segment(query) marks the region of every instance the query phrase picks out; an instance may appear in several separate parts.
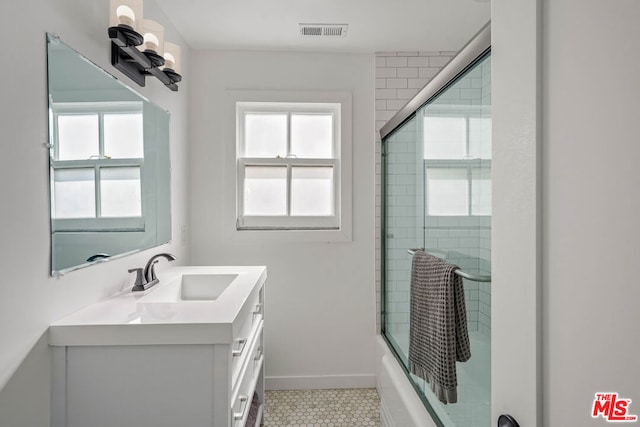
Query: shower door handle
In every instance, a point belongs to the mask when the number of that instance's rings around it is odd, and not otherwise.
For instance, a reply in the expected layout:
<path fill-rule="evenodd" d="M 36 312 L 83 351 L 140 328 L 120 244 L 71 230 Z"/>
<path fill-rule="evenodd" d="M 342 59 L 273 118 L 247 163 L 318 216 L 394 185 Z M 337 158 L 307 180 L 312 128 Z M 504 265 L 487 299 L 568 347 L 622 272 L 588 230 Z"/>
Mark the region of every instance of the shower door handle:
<path fill-rule="evenodd" d="M 511 415 L 504 414 L 499 416 L 498 421 L 497 423 L 498 427 L 520 427 L 518 423 Z"/>

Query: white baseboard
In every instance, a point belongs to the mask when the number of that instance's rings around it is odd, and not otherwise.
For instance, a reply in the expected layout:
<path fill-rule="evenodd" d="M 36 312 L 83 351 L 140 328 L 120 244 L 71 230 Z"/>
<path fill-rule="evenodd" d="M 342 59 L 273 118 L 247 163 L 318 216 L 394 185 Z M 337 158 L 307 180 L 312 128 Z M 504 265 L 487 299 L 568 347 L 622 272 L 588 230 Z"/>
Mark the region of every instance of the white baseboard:
<path fill-rule="evenodd" d="M 376 375 L 327 375 L 325 376 L 287 376 L 265 377 L 265 388 L 268 390 L 300 390 L 323 389 L 363 388 L 374 388 L 376 385 Z"/>

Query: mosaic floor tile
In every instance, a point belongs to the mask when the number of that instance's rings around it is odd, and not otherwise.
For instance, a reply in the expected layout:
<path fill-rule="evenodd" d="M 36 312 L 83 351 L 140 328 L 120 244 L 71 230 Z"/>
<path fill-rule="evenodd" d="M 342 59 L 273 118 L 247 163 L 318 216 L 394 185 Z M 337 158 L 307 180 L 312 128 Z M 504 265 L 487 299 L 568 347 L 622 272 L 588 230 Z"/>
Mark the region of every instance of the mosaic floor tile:
<path fill-rule="evenodd" d="M 337 427 L 380 426 L 380 402 L 376 389 L 333 389 L 331 390 L 278 390 L 266 391 L 264 427 Z"/>

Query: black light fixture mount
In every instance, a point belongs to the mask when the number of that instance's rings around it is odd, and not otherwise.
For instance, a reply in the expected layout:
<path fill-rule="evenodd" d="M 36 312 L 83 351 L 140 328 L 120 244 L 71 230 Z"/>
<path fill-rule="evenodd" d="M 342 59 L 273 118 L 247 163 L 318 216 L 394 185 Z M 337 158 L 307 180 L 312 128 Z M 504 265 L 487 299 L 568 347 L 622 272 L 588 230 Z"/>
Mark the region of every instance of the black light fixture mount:
<path fill-rule="evenodd" d="M 139 85 L 144 87 L 147 76 L 151 75 L 156 77 L 166 86 L 173 91 L 177 91 L 178 87 L 177 83 L 181 81 L 181 75 L 170 69 L 160 69 L 165 63 L 165 59 L 155 52 L 148 50 L 142 52 L 137 47 L 143 44 L 143 36 L 131 28 L 121 25 L 108 28 L 108 34 L 111 41 L 111 62 L 113 66 Z"/>
<path fill-rule="evenodd" d="M 181 81 L 180 68 L 180 46 L 169 42 L 164 42 L 164 27 L 155 21 L 142 18 L 143 6 L 143 0 L 110 0 L 110 26 L 108 30 L 108 35 L 111 42 L 111 64 L 140 86 L 145 86 L 146 76 L 154 76 L 172 91 L 178 91 L 177 83 Z"/>

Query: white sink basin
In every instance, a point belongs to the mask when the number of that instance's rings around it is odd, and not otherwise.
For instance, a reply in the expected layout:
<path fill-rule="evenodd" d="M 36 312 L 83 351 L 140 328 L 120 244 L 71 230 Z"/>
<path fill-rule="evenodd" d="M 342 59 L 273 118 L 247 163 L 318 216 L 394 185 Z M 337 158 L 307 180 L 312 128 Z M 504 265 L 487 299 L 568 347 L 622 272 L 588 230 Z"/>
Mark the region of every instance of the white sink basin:
<path fill-rule="evenodd" d="M 183 274 L 181 281 L 180 298 L 187 301 L 196 300 L 215 301 L 238 276 L 238 274 Z"/>
<path fill-rule="evenodd" d="M 184 272 L 178 276 L 164 282 L 162 278 L 156 289 L 151 288 L 150 292 L 139 299 L 139 303 L 176 303 L 194 301 L 205 301 L 214 302 L 223 294 L 225 290 L 229 289 L 240 274 L 232 273 Z"/>

